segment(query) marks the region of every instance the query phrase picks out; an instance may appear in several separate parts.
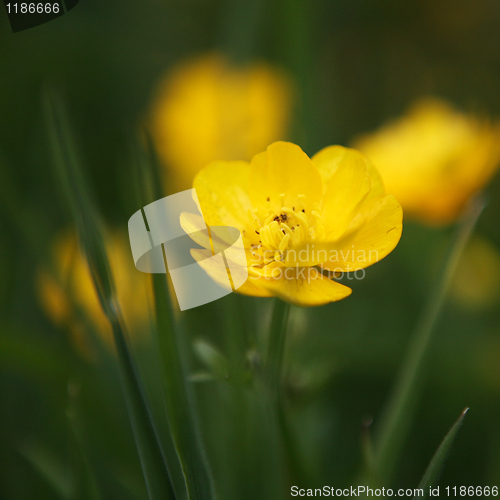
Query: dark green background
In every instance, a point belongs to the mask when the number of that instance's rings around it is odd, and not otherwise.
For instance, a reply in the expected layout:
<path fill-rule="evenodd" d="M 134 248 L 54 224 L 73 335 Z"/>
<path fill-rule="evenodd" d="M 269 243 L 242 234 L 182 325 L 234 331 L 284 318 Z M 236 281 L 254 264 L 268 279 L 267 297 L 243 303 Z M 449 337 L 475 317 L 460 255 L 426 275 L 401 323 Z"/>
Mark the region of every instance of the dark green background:
<path fill-rule="evenodd" d="M 112 356 L 95 365 L 85 361 L 73 347 L 66 331 L 54 328 L 39 307 L 34 288 L 34 277 L 56 232 L 70 224 L 54 178 L 41 105 L 42 87 L 55 85 L 63 95 L 92 188 L 104 218 L 111 227 L 126 228 L 127 220 L 137 209 L 131 178 L 131 147 L 158 78 L 169 66 L 187 56 L 222 47 L 236 62 L 262 57 L 287 69 L 296 81 L 299 99 L 290 135 L 309 155 L 329 144 L 347 144 L 359 133 L 369 131 L 401 113 L 412 100 L 424 95 L 440 95 L 462 108 L 500 116 L 500 2 L 496 0 L 336 0 L 202 1 L 188 0 L 110 1 L 82 0 L 70 13 L 39 27 L 13 34 L 5 12 L 0 20 L 0 499 L 89 498 L 84 490 L 59 494 L 52 484 L 66 484 L 90 467 L 104 499 L 147 498 Z M 354 294 L 343 302 L 308 310 L 294 310 L 286 363 L 290 413 L 298 437 L 298 445 L 308 464 L 310 487 L 354 485 L 361 456 L 361 422 L 374 417 L 374 427 L 391 388 L 414 325 L 439 268 L 451 230 L 427 229 L 405 220 L 402 242 L 387 259 L 367 271 L 367 279 L 353 283 Z M 427 380 L 393 485 L 415 488 L 441 439 L 465 406 L 471 407 L 440 481 L 440 485 L 500 485 L 500 310 L 497 306 L 473 313 L 449 302 L 440 320 L 428 359 Z M 198 384 L 208 455 L 214 464 L 231 464 L 223 422 L 228 420 L 224 382 Z M 193 311 L 191 336 L 207 338 L 227 354 L 228 347 L 222 334 L 223 312 L 237 299 L 231 296 Z M 497 178 L 488 189 L 489 203 L 476 230 L 500 247 L 500 184 Z M 253 325 L 251 311 L 267 309 L 268 301 L 243 298 L 237 302 L 247 310 L 249 325 Z M 213 465 L 217 483 L 225 484 L 232 470 Z M 77 415 L 76 438 L 65 413 L 70 408 Z M 240 498 L 259 500 L 243 483 Z M 251 484 L 252 467 L 239 472 Z M 144 372 L 154 390 L 154 369 Z M 257 449 L 265 455 L 266 443 L 256 444 Z M 63 479 L 51 481 L 46 478 L 54 473 Z"/>

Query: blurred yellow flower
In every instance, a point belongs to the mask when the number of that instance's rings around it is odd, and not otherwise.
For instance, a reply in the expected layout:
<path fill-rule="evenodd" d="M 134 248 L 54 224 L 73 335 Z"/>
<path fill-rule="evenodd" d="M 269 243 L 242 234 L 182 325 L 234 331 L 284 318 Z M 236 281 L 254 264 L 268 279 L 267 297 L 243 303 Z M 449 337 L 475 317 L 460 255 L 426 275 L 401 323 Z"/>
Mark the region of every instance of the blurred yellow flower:
<path fill-rule="evenodd" d="M 383 127 L 375 133 L 362 137 L 354 142 L 354 146 L 368 156 L 378 167 L 388 191 L 396 196 L 407 214 L 429 224 L 438 225 L 450 223 L 458 216 L 468 199 L 485 185 L 495 172 L 500 162 L 500 123 L 492 124 L 475 116 L 462 114 L 442 100 L 427 98 L 416 102 L 403 117 Z"/>
<path fill-rule="evenodd" d="M 464 250 L 459 262 L 452 282 L 451 291 L 451 296 L 460 306 L 475 310 L 484 309 L 492 306 L 498 304 L 500 293 L 500 254 L 497 248 L 488 240 L 483 237 L 474 236 Z"/>
<path fill-rule="evenodd" d="M 96 330 L 104 341 L 109 345 L 113 344 L 111 327 L 101 308 L 86 260 L 80 249 L 76 235 L 72 232 L 65 232 L 56 239 L 53 248 L 53 256 L 54 268 L 52 273 L 44 269 L 39 270 L 37 277 L 37 292 L 43 308 L 52 321 L 57 325 L 69 328 L 77 345 L 84 351 L 89 351 L 88 326 Z M 111 234 L 106 244 L 106 248 L 115 282 L 118 301 L 121 305 L 125 323 L 129 329 L 140 334 L 146 333 L 149 317 L 150 286 L 146 275 L 136 271 L 132 260 L 127 236 L 116 232 Z"/>
<path fill-rule="evenodd" d="M 185 62 L 176 67 L 160 84 L 153 101 L 151 117 L 152 132 L 159 153 L 168 170 L 166 190 L 170 193 L 190 188 L 195 174 L 204 166 L 215 159 L 230 160 L 249 160 L 273 141 L 285 138 L 290 119 L 292 99 L 290 81 L 285 75 L 270 65 L 262 62 L 255 62 L 245 66 L 233 66 L 220 54 L 212 53 Z"/>
<path fill-rule="evenodd" d="M 342 299 L 350 295 L 351 289 L 331 279 L 341 273 L 361 270 L 384 258 L 398 243 L 402 230 L 402 209 L 394 197 L 386 194 L 379 174 L 369 160 L 357 151 L 339 146 L 326 147 L 310 159 L 296 144 L 276 141 L 250 161 L 215 161 L 199 172 L 193 182 L 207 226 L 234 226 L 242 232 L 246 262 L 234 263 L 248 266 L 248 279 L 238 292 L 256 296 L 276 296 L 298 305 L 315 306 Z M 192 254 L 209 275 L 221 283 L 227 279 L 226 269 L 219 269 L 203 250 L 192 250 Z M 181 222 L 188 234 L 197 225 L 184 213 Z M 206 242 L 199 243 L 207 248 Z"/>

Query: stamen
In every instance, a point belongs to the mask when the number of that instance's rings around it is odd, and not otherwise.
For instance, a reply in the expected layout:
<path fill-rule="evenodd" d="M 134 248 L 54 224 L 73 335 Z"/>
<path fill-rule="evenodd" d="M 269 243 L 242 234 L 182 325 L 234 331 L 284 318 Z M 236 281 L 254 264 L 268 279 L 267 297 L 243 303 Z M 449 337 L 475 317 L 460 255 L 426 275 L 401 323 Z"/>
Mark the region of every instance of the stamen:
<path fill-rule="evenodd" d="M 264 222 L 264 226 L 267 226 L 273 219 L 274 221 L 275 216 L 272 212 L 265 220 Z"/>
<path fill-rule="evenodd" d="M 291 236 L 290 234 L 286 234 L 281 241 L 279 245 L 279 249 L 282 253 L 286 249 Z"/>
<path fill-rule="evenodd" d="M 324 237 L 326 231 L 321 223 L 320 207 L 315 203 L 311 211 L 305 207 L 305 195 L 298 195 L 289 206 L 285 206 L 285 194 L 281 193 L 278 200 L 271 203 L 270 197 L 266 198 L 267 202 L 248 211 L 249 226 L 252 230 L 249 237 L 252 244 L 250 250 L 253 257 L 253 270 L 250 271 L 252 276 L 270 276 L 284 266 L 288 250 L 309 241 Z M 256 237 L 254 233 L 260 238 L 259 245 L 255 244 Z"/>
<path fill-rule="evenodd" d="M 309 224 L 306 216 L 301 212 L 297 213 L 296 212 L 296 217 L 301 221 L 306 228 L 310 225 Z"/>

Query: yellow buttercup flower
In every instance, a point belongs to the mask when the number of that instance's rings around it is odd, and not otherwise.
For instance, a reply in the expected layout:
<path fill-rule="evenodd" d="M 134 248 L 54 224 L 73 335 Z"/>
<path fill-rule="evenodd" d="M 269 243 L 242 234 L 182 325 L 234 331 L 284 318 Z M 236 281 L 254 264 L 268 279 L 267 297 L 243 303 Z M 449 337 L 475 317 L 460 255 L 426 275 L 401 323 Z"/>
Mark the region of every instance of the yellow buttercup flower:
<path fill-rule="evenodd" d="M 233 226 L 241 231 L 246 262 L 236 264 L 248 266 L 248 280 L 237 291 L 244 294 L 258 296 L 276 296 L 298 305 L 315 306 L 342 299 L 350 295 L 351 289 L 331 279 L 339 273 L 361 270 L 375 263 L 392 251 L 399 241 L 402 230 L 402 210 L 395 197 L 386 194 L 378 172 L 368 159 L 357 151 L 339 146 L 329 146 L 310 158 L 297 145 L 285 142 L 276 142 L 254 157 L 250 163 L 242 161 L 214 161 L 199 172 L 193 183 L 204 218 L 208 226 Z M 228 279 L 226 270 L 218 268 L 203 250 L 192 250 L 192 254 L 207 273 L 220 283 Z M 189 234 L 197 225 L 190 221 L 190 214 L 184 214 L 180 222 Z M 197 241 L 206 248 L 206 242 Z"/>
<path fill-rule="evenodd" d="M 290 119 L 292 99 L 290 81 L 284 74 L 267 63 L 255 62 L 245 66 L 233 66 L 222 54 L 212 53 L 182 63 L 160 83 L 152 106 L 151 121 L 152 131 L 159 154 L 168 168 L 167 181 L 167 191 L 174 192 L 189 188 L 196 173 L 212 160 L 249 160 L 270 143 L 285 137 Z"/>
<path fill-rule="evenodd" d="M 72 232 L 65 232 L 56 239 L 53 248 L 54 269 L 52 273 L 44 269 L 39 270 L 37 277 L 37 290 L 43 309 L 56 325 L 69 328 L 77 345 L 84 351 L 89 350 L 87 326 L 91 326 L 108 345 L 113 344 L 111 327 L 102 310 L 85 257 L 81 252 L 76 235 Z M 149 282 L 145 274 L 137 272 L 130 257 L 130 248 L 127 236 L 116 232 L 111 234 L 106 242 L 106 249 L 115 282 L 118 301 L 121 305 L 125 323 L 130 330 L 144 332 L 149 320 L 149 311 L 148 304 L 151 294 Z"/>
<path fill-rule="evenodd" d="M 495 172 L 500 162 L 500 124 L 494 124 L 474 116 L 462 114 L 443 101 L 429 98 L 416 102 L 404 117 L 383 127 L 378 131 L 354 141 L 354 146 L 368 156 L 378 167 L 388 191 L 394 194 L 403 206 L 405 213 L 427 223 L 437 225 L 449 223 L 456 219 L 468 199 L 485 185 Z"/>

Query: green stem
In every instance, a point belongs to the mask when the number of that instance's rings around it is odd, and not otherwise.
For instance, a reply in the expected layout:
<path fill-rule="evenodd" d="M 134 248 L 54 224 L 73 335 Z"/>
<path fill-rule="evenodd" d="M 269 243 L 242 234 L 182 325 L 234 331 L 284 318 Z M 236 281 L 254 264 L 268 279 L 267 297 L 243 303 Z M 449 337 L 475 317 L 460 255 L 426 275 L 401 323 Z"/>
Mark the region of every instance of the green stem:
<path fill-rule="evenodd" d="M 169 445 L 174 444 L 166 448 L 167 462 L 171 464 L 169 470 L 173 479 L 173 487 L 180 498 L 185 487 L 189 500 L 210 500 L 216 497 L 214 486 L 200 431 L 198 409 L 192 385 L 187 382 L 187 373 L 189 369 L 188 351 L 186 333 L 185 317 L 176 318 L 171 299 L 167 276 L 160 274 L 152 274 L 154 296 L 155 318 L 155 334 L 162 361 L 163 387 L 168 424 L 170 431 Z M 139 205 L 145 205 L 163 196 L 160 187 L 158 158 L 150 137 L 146 132 L 147 142 L 146 151 L 137 145 L 135 175 L 137 180 Z M 165 258 L 165 266 L 168 266 Z"/>
<path fill-rule="evenodd" d="M 470 202 L 458 227 L 441 273 L 431 294 L 412 338 L 408 352 L 390 399 L 382 418 L 379 432 L 376 437 L 375 458 L 375 480 L 380 484 L 387 485 L 399 460 L 404 441 L 411 424 L 413 412 L 418 402 L 418 394 L 424 378 L 424 362 L 433 331 L 445 300 L 450 283 L 463 250 L 469 238 L 484 207 L 484 202 L 479 197 Z"/>
<path fill-rule="evenodd" d="M 283 389 L 281 384 L 282 380 L 284 353 L 290 313 L 291 305 L 278 299 L 276 299 L 272 316 L 269 339 L 269 345 L 266 362 L 272 404 L 274 408 L 285 456 L 285 462 L 289 477 L 289 479 L 297 481 L 303 480 L 303 476 L 302 469 L 298 460 L 298 453 L 286 416 L 286 409 L 284 403 Z"/>
<path fill-rule="evenodd" d="M 112 328 L 116 346 L 124 395 L 148 493 L 149 500 L 175 500 L 175 496 L 161 442 L 157 434 L 151 415 L 151 410 L 128 347 L 120 308 L 115 299 L 114 279 L 111 273 L 99 216 L 84 177 L 82 163 L 75 147 L 67 116 L 61 100 L 54 91 L 46 90 L 44 94 L 44 107 L 56 174 L 61 186 L 68 207 L 78 228 L 82 247 L 85 251 L 90 272 L 102 309 Z"/>
<path fill-rule="evenodd" d="M 274 306 L 270 328 L 269 340 L 269 344 L 266 363 L 270 386 L 273 393 L 274 397 L 279 398 L 283 362 L 288 321 L 290 310 L 290 305 L 276 298 Z"/>

